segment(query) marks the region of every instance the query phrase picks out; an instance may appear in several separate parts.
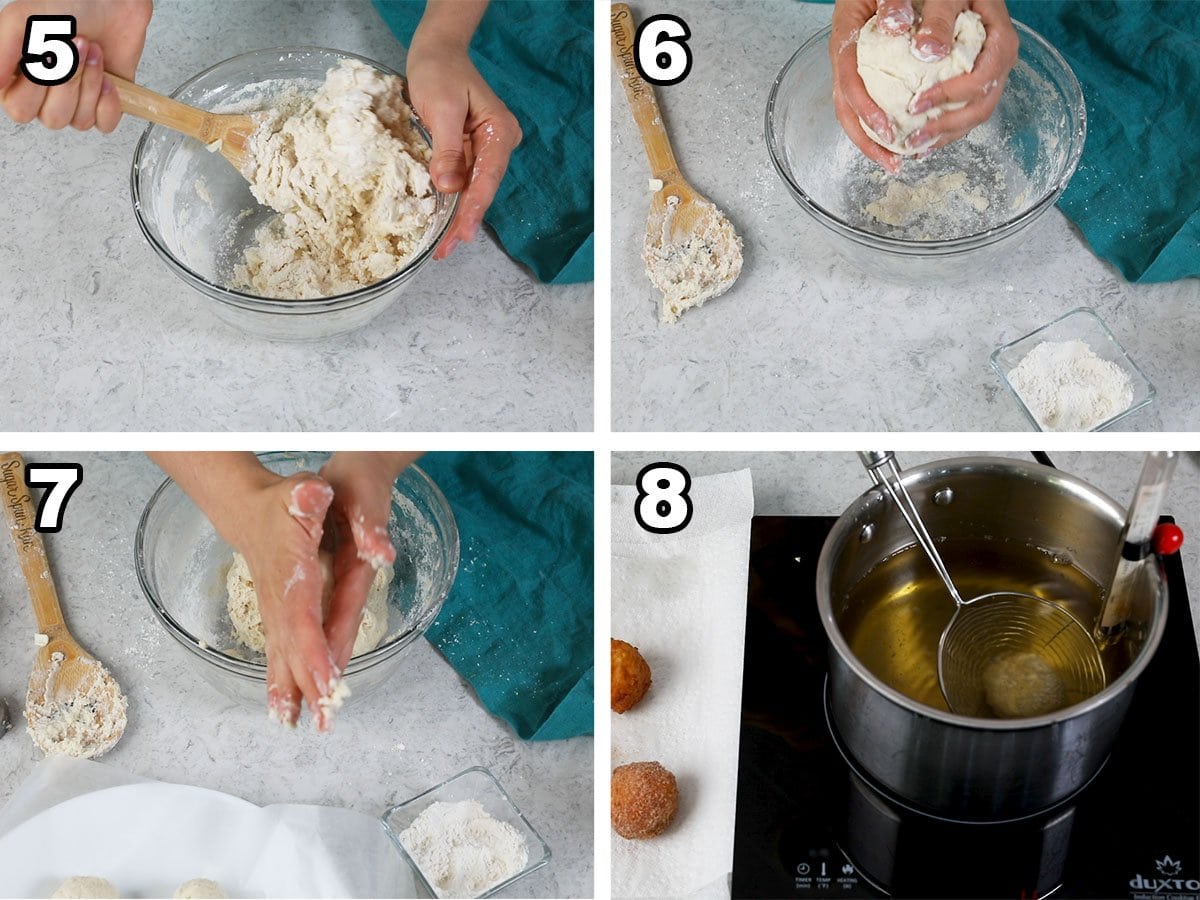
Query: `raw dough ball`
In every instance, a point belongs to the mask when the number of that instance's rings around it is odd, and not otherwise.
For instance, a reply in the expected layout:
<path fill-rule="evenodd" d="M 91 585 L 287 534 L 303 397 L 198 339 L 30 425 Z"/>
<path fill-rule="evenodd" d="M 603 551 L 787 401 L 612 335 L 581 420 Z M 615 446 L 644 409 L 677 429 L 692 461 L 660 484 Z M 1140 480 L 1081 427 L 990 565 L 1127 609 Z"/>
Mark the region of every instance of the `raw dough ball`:
<path fill-rule="evenodd" d="M 228 598 L 227 609 L 234 631 L 235 638 L 247 648 L 258 653 L 266 653 L 266 642 L 257 597 L 246 559 L 239 553 L 235 553 L 226 581 Z M 393 570 L 386 566 L 377 570 L 369 590 L 367 602 L 351 656 L 357 656 L 376 648 L 385 636 L 388 623 L 387 598 L 389 587 L 393 577 Z M 332 566 L 329 554 L 322 552 L 320 556 L 325 581 L 326 603 L 332 588 Z"/>
<path fill-rule="evenodd" d="M 982 675 L 986 701 L 998 716 L 1004 718 L 1021 718 L 1046 714 L 1067 705 L 1065 686 L 1057 673 L 1041 656 L 1031 652 L 1001 654 L 989 662 Z"/>
<path fill-rule="evenodd" d="M 225 900 L 228 896 L 216 881 L 203 878 L 197 878 L 188 881 L 180 885 L 173 895 L 176 900 Z"/>
<path fill-rule="evenodd" d="M 963 103 L 948 104 L 917 114 L 910 112 L 910 105 L 915 97 L 936 84 L 972 70 L 986 37 L 981 17 L 973 11 L 962 11 L 955 21 L 953 48 L 948 56 L 940 60 L 928 62 L 916 57 L 913 39 L 916 26 L 908 33 L 888 36 L 878 28 L 876 15 L 869 19 L 860 32 L 857 43 L 858 71 L 870 96 L 890 118 L 893 125 L 894 140 L 888 143 L 862 122 L 863 128 L 874 141 L 900 155 L 914 155 L 924 149 L 906 147 L 907 136 L 941 113 L 963 107 Z"/>
<path fill-rule="evenodd" d="M 94 900 L 113 900 L 120 897 L 113 885 L 105 878 L 94 876 L 73 876 L 65 880 L 51 896 L 52 900 L 84 900 L 84 898 L 94 898 Z"/>
<path fill-rule="evenodd" d="M 670 824 L 678 811 L 678 791 L 675 776 L 656 761 L 632 763 L 618 767 L 612 772 L 611 789 L 611 819 L 614 830 L 621 836 L 628 839 L 644 839 L 659 836 Z"/>
<path fill-rule="evenodd" d="M 643 697 L 651 685 L 651 669 L 636 647 L 622 640 L 611 639 L 611 708 L 618 713 L 624 713 L 638 703 Z"/>

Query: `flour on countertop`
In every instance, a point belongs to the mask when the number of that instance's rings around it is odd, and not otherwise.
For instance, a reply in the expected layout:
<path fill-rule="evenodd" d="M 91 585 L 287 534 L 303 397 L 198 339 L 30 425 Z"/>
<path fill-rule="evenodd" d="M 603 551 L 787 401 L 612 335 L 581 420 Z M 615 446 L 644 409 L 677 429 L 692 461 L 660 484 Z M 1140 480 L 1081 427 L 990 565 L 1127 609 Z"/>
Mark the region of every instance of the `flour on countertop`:
<path fill-rule="evenodd" d="M 1129 373 L 1115 363 L 1101 359 L 1084 340 L 1057 342 L 1044 341 L 1035 346 L 1008 374 L 1008 380 L 1045 431 L 1088 431 L 1131 407 L 1133 397 L 1132 382 Z"/>
<path fill-rule="evenodd" d="M 524 869 L 528 862 L 528 849 L 520 832 L 510 824 L 493 818 L 477 800 L 466 800 L 452 803 L 434 802 L 424 809 L 399 836 L 403 846 L 440 897 L 475 898 Z"/>
<path fill-rule="evenodd" d="M 647 231 L 644 247 L 644 257 L 648 278 L 663 294 L 660 310 L 660 322 L 675 323 L 683 312 L 727 291 L 737 279 L 742 267 L 742 242 L 729 221 L 712 203 L 705 200 L 692 201 L 689 205 L 695 209 L 694 227 L 682 243 L 674 233 L 675 219 L 681 204 L 677 196 L 668 196 L 666 200 L 661 226 Z"/>
<path fill-rule="evenodd" d="M 302 299 L 336 295 L 375 283 L 394 274 L 419 250 L 435 210 L 436 196 L 428 170 L 431 149 L 413 122 L 413 113 L 403 98 L 403 81 L 354 60 L 342 60 L 313 97 L 294 94 L 278 99 L 276 107 L 259 115 L 261 122 L 250 143 L 251 169 L 245 173 L 256 199 L 280 213 L 255 231 L 255 244 L 245 250 L 242 262 L 234 268 L 234 286 L 269 298 Z"/>
<path fill-rule="evenodd" d="M 31 678 L 26 701 L 27 732 L 44 753 L 87 758 L 100 756 L 115 746 L 125 730 L 127 719 L 127 701 L 114 677 L 96 659 L 78 658 L 70 662 L 70 676 L 80 675 L 74 691 L 64 697 L 56 695 L 56 683 L 62 672 L 65 656 L 57 650 L 51 656 L 45 680 Z"/>

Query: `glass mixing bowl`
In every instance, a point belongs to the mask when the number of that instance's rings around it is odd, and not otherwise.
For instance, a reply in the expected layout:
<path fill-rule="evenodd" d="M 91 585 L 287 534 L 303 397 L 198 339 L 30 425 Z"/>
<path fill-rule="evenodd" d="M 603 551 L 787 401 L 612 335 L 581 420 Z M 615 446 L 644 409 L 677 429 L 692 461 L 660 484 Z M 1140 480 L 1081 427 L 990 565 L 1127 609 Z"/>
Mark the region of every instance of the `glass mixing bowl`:
<path fill-rule="evenodd" d="M 952 282 L 978 276 L 992 261 L 1012 252 L 1028 235 L 1031 227 L 1056 201 L 1076 169 L 1086 136 L 1086 110 L 1079 84 L 1065 60 L 1048 42 L 1019 22 L 1013 22 L 1021 39 L 1020 55 L 992 117 L 963 138 L 920 160 L 906 160 L 898 176 L 889 176 L 854 147 L 835 117 L 832 101 L 832 73 L 828 53 L 829 27 L 807 40 L 781 70 L 770 92 L 765 117 L 765 138 L 774 166 L 800 207 L 817 222 L 830 248 L 853 264 L 880 277 L 907 283 Z M 901 204 L 904 215 L 878 211 L 890 192 L 923 190 L 933 198 Z"/>
<path fill-rule="evenodd" d="M 154 251 L 173 273 L 213 302 L 210 306 L 224 322 L 250 334 L 274 340 L 314 340 L 358 329 L 380 314 L 398 298 L 408 281 L 428 261 L 448 229 L 457 205 L 457 195 L 437 194 L 435 212 L 418 251 L 398 272 L 372 285 L 333 297 L 293 300 L 266 298 L 228 287 L 229 273 L 253 240 L 255 230 L 277 213 L 258 203 L 244 178 L 218 153 L 211 152 L 200 142 L 153 123 L 146 128 L 135 150 L 131 175 L 132 200 L 138 224 Z M 400 74 L 377 62 L 350 53 L 313 47 L 256 50 L 218 63 L 179 86 L 170 96 L 193 106 L 216 111 L 243 111 L 268 105 L 271 98 L 295 87 L 312 93 L 323 83 L 326 72 L 344 58 L 356 59 L 393 76 Z"/>
<path fill-rule="evenodd" d="M 225 695 L 252 706 L 263 707 L 266 699 L 266 659 L 236 642 L 226 608 L 226 577 L 233 554 L 203 514 L 173 480 L 167 479 L 155 492 L 144 509 L 135 538 L 135 564 L 138 580 L 156 618 L 186 653 L 201 676 Z M 393 487 L 389 532 L 397 553 L 388 599 L 388 629 L 384 641 L 375 649 L 350 659 L 343 676 L 355 698 L 383 684 L 401 664 L 404 649 L 421 636 L 436 618 L 453 583 L 459 562 L 459 537 L 452 511 L 438 487 L 417 466 L 408 466 Z M 282 475 L 318 471 L 329 455 L 320 453 L 268 453 L 259 457 L 266 467 Z"/>

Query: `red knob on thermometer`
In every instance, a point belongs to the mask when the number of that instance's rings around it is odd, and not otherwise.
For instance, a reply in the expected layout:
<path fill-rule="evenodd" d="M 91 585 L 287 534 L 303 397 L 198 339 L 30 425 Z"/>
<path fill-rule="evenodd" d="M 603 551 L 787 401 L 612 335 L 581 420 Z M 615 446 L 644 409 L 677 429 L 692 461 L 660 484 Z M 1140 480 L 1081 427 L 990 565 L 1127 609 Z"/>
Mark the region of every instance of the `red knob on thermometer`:
<path fill-rule="evenodd" d="M 1161 556 L 1171 555 L 1177 552 L 1182 545 L 1184 538 L 1183 530 L 1177 525 L 1164 523 L 1158 525 L 1153 532 L 1153 544 L 1155 552 Z"/>

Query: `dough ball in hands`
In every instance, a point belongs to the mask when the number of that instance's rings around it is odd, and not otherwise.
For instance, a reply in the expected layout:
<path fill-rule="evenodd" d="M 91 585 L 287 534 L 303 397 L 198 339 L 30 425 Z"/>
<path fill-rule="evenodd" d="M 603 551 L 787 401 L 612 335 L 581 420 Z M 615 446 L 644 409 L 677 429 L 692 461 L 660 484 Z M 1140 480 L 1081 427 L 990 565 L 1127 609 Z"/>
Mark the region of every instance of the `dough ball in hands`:
<path fill-rule="evenodd" d="M 624 713 L 638 703 L 645 695 L 651 684 L 651 669 L 636 647 L 622 640 L 611 639 L 611 708 L 618 713 Z"/>
<path fill-rule="evenodd" d="M 871 98 L 890 118 L 895 138 L 889 142 L 860 120 L 866 133 L 877 143 L 898 154 L 906 156 L 918 154 L 927 148 L 909 146 L 907 139 L 930 119 L 962 107 L 964 103 L 951 103 L 920 112 L 913 112 L 914 101 L 925 91 L 939 83 L 971 71 L 986 39 L 986 32 L 978 13 L 966 9 L 958 14 L 954 28 L 953 46 L 950 53 L 942 59 L 923 59 L 915 44 L 916 27 L 898 35 L 888 34 L 879 27 L 876 15 L 870 18 L 859 32 L 856 49 L 858 71 Z"/>
<path fill-rule="evenodd" d="M 671 824 L 678 810 L 678 790 L 675 776 L 657 761 L 631 763 L 618 767 L 612 772 L 611 789 L 611 819 L 614 830 L 621 836 L 631 840 L 652 838 L 662 833 Z"/>
<path fill-rule="evenodd" d="M 218 883 L 210 879 L 202 878 L 196 878 L 187 881 L 180 885 L 173 895 L 175 900 L 227 900 L 228 896 Z"/>
<path fill-rule="evenodd" d="M 94 900 L 113 900 L 120 897 L 114 886 L 105 878 L 94 876 L 72 876 L 64 881 L 51 896 L 52 900 L 83 900 L 88 897 Z"/>

